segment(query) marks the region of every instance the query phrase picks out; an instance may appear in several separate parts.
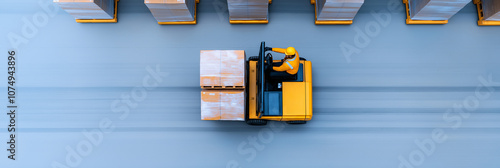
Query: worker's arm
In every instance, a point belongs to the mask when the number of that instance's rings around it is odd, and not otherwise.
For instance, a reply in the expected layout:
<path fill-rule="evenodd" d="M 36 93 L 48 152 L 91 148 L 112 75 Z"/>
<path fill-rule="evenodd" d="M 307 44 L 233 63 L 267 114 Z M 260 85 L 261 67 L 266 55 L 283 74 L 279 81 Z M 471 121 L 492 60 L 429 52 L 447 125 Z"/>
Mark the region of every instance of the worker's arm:
<path fill-rule="evenodd" d="M 284 54 L 286 50 L 287 49 L 279 48 L 272 48 L 272 51 L 280 53 L 283 53 Z"/>
<path fill-rule="evenodd" d="M 278 67 L 274 66 L 273 69 L 275 71 L 286 71 L 292 69 L 291 65 L 286 61 L 282 63 L 282 65 Z"/>

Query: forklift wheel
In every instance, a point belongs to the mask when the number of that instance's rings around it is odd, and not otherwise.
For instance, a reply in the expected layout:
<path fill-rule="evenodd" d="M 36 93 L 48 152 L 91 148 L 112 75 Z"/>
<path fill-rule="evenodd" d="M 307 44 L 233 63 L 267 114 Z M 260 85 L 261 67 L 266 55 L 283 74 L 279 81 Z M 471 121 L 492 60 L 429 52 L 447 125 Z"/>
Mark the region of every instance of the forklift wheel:
<path fill-rule="evenodd" d="M 265 125 L 267 124 L 267 120 L 264 120 L 257 119 L 253 120 L 248 120 L 245 122 L 249 125 Z"/>
<path fill-rule="evenodd" d="M 302 57 L 299 57 L 299 61 L 300 60 L 308 61 L 304 58 Z"/>
<path fill-rule="evenodd" d="M 250 56 L 248 60 L 251 61 L 258 61 L 259 57 L 258 59 L 258 56 L 251 56 L 251 58 Z"/>
<path fill-rule="evenodd" d="M 290 124 L 305 124 L 308 122 L 306 121 L 288 121 L 285 123 Z"/>

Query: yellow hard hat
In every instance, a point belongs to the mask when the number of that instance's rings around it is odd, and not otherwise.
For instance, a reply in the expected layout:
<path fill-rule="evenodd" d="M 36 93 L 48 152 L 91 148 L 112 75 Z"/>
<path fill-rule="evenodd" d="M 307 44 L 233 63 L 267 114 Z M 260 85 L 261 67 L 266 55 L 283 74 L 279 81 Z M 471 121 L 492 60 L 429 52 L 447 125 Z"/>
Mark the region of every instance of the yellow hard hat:
<path fill-rule="evenodd" d="M 294 47 L 288 47 L 285 52 L 285 55 L 295 55 L 296 53 L 296 51 Z"/>

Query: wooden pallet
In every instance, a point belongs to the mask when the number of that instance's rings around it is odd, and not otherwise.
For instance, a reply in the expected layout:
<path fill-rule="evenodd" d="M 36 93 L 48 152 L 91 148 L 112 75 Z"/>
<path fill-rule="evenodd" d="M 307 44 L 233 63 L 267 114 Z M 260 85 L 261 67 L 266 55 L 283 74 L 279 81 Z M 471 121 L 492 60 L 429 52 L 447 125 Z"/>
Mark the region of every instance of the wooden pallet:
<path fill-rule="evenodd" d="M 245 86 L 201 86 L 202 89 L 225 89 L 236 90 L 240 90 L 245 89 Z"/>
<path fill-rule="evenodd" d="M 117 8 L 118 4 L 117 6 L 119 0 L 115 0 L 114 9 L 114 18 L 112 19 L 76 19 L 76 22 L 79 23 L 116 23 L 117 21 L 117 14 L 118 6 Z"/>
<path fill-rule="evenodd" d="M 483 10 L 482 5 L 482 1 L 480 0 L 474 0 L 474 5 L 475 3 L 477 7 L 478 17 L 478 25 L 481 26 L 498 26 L 500 25 L 500 21 L 492 21 L 484 20 Z"/>
<path fill-rule="evenodd" d="M 406 16 L 407 16 L 406 20 L 406 24 L 447 24 L 448 22 L 448 20 L 412 20 L 410 16 L 409 4 L 409 0 L 403 0 L 404 5 L 405 3 L 406 11 Z"/>

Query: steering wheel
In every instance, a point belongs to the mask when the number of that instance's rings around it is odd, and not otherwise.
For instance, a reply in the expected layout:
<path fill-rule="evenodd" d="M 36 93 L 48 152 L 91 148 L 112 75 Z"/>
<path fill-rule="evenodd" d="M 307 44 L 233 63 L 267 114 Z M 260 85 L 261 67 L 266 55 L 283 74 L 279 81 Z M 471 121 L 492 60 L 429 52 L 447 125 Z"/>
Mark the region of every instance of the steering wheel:
<path fill-rule="evenodd" d="M 273 63 L 273 58 L 271 53 L 268 53 L 266 56 L 266 66 L 271 67 L 272 67 Z"/>

